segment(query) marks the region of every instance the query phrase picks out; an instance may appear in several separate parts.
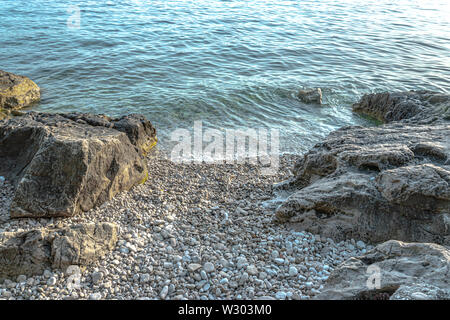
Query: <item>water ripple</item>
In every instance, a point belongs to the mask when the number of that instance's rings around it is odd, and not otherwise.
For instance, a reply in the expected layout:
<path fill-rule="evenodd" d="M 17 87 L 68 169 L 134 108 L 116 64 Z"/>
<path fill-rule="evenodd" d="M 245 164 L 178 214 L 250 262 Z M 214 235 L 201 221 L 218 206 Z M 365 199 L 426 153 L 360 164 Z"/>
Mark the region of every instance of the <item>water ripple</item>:
<path fill-rule="evenodd" d="M 141 112 L 148 116 L 158 128 L 162 143 L 168 140 L 171 130 L 180 127 L 191 127 L 194 120 L 204 120 L 204 126 L 223 128 L 264 127 L 281 129 L 282 137 L 282 150 L 302 152 L 332 130 L 343 125 L 368 123 L 351 113 L 350 105 L 364 93 L 387 90 L 427 89 L 448 92 L 450 78 L 450 5 L 447 0 L 428 1 L 424 0 L 374 1 L 358 0 L 280 1 L 258 0 L 239 1 L 201 0 L 128 0 L 106 1 L 80 0 L 74 3 L 58 0 L 44 2 L 39 0 L 3 0 L 0 4 L 0 68 L 29 76 L 42 87 L 42 100 L 37 109 L 45 111 L 68 111 L 101 112 L 116 115 L 132 112 Z M 300 87 L 319 86 L 323 88 L 325 108 L 301 104 L 295 94 Z M 81 28 L 73 30 L 67 27 L 69 4 L 77 4 L 81 10 Z"/>

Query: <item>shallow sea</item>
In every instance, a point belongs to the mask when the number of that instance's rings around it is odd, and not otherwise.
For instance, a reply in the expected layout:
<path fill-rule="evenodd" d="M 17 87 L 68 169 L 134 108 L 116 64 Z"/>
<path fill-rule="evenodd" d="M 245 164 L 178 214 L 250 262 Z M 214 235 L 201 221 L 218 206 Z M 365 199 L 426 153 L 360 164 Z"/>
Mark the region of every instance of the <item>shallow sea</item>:
<path fill-rule="evenodd" d="M 334 129 L 346 125 L 371 123 L 351 113 L 351 105 L 364 93 L 393 90 L 427 89 L 443 92 L 450 92 L 450 2 L 446 0 L 427 1 L 347 0 L 285 1 L 153 0 L 78 1 L 0 0 L 0 69 L 29 76 L 42 88 L 42 101 L 32 108 L 42 111 L 60 112 L 75 111 L 105 113 L 113 116 L 134 112 L 145 114 L 156 127 L 162 144 L 168 143 L 171 132 L 178 128 L 191 128 L 195 120 L 203 120 L 203 127 L 224 128 L 266 128 L 279 129 L 281 134 L 281 150 L 296 153 L 304 151 Z M 324 106 L 305 105 L 296 98 L 296 93 L 301 87 L 322 87 L 324 94 Z"/>

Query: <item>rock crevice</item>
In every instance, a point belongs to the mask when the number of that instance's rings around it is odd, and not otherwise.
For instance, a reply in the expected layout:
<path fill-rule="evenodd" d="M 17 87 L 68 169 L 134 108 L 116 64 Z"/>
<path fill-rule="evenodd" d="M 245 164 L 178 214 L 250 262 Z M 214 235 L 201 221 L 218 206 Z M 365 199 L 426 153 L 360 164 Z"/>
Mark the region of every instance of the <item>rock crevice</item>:
<path fill-rule="evenodd" d="M 294 177 L 277 187 L 290 190 L 292 194 L 276 211 L 275 221 L 294 223 L 298 228 L 338 240 L 357 238 L 377 243 L 393 239 L 414 242 L 431 242 L 450 245 L 450 123 L 445 119 L 450 103 L 448 96 L 426 92 L 408 92 L 392 94 L 384 93 L 365 96 L 354 106 L 355 111 L 370 114 L 388 123 L 382 126 L 365 128 L 357 126 L 342 128 L 332 133 L 321 143 L 312 148 L 294 167 Z"/>

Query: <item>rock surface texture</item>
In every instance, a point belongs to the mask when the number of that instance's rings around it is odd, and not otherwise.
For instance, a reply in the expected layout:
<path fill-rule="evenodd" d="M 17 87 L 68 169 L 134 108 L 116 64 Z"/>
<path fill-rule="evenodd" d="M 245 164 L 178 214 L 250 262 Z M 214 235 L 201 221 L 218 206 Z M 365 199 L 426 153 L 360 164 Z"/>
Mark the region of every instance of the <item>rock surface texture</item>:
<path fill-rule="evenodd" d="M 40 99 L 40 88 L 31 80 L 27 77 L 14 74 L 0 70 L 0 113 L 5 113 L 5 111 L 9 111 L 11 109 L 19 109 L 27 106 Z"/>
<path fill-rule="evenodd" d="M 28 276 L 41 274 L 47 269 L 55 268 L 64 270 L 71 265 L 78 265 L 85 266 L 93 263 L 105 255 L 115 247 L 118 237 L 118 229 L 117 225 L 110 223 L 86 223 L 59 229 L 50 229 L 44 228 L 21 232 L 8 232 L 1 234 L 0 243 L 0 279 L 14 277 L 20 275 L 24 275 Z"/>
<path fill-rule="evenodd" d="M 400 121 L 408 123 L 430 123 L 441 120 L 450 120 L 450 97 L 449 95 L 426 91 L 409 91 L 411 92 L 384 93 L 364 95 L 359 102 L 353 105 L 353 111 L 374 117 L 383 122 L 387 123 L 395 121 Z"/>
<path fill-rule="evenodd" d="M 119 192 L 127 190 L 138 184 L 145 182 L 148 177 L 146 161 L 142 156 L 156 143 L 156 132 L 148 120 L 141 116 L 131 115 L 115 119 L 100 115 L 80 114 L 51 114 L 31 112 L 0 123 L 0 174 L 12 181 L 15 187 L 15 193 L 11 206 L 11 217 L 46 217 L 71 216 L 81 211 L 86 211 L 110 199 Z"/>
<path fill-rule="evenodd" d="M 322 90 L 319 88 L 313 88 L 315 89 L 311 89 L 299 90 L 298 95 L 299 99 L 305 103 L 312 104 L 322 104 Z"/>
<path fill-rule="evenodd" d="M 412 242 L 431 242 L 450 245 L 450 123 L 448 119 L 450 100 L 448 96 L 426 92 L 407 92 L 392 94 L 383 93 L 364 96 L 360 102 L 353 107 L 355 111 L 372 115 L 388 123 L 378 127 L 344 127 L 330 134 L 323 142 L 318 144 L 294 165 L 294 177 L 277 187 L 288 190 L 292 193 L 276 211 L 275 221 L 294 223 L 297 228 L 337 240 L 355 238 L 377 243 L 393 239 Z"/>
<path fill-rule="evenodd" d="M 323 289 L 316 299 L 378 299 L 419 300 L 450 299 L 450 251 L 443 246 L 429 243 L 408 243 L 392 240 L 379 245 L 367 253 L 359 257 L 351 258 L 342 264 L 332 272 Z"/>

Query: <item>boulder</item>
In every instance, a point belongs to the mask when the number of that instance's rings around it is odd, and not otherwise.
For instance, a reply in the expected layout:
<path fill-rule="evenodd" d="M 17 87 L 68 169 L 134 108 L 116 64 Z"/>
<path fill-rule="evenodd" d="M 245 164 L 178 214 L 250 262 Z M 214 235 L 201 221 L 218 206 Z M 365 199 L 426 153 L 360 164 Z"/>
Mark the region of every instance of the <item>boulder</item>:
<path fill-rule="evenodd" d="M 299 90 L 298 95 L 299 99 L 305 103 L 310 104 L 322 104 L 322 92 L 320 88 L 315 88 L 311 89 Z"/>
<path fill-rule="evenodd" d="M 143 156 L 156 142 L 156 133 L 150 122 L 141 116 L 131 115 L 119 118 L 111 118 L 99 115 L 73 114 L 52 114 L 31 112 L 22 116 L 13 118 L 7 121 L 0 122 L 0 175 L 6 176 L 16 187 L 10 211 L 12 217 L 46 217 L 71 216 L 81 211 L 86 211 L 112 198 L 116 194 L 146 181 L 148 174 L 145 160 Z"/>
<path fill-rule="evenodd" d="M 92 264 L 103 257 L 115 247 L 118 237 L 118 226 L 111 223 L 86 223 L 63 228 L 46 229 L 44 228 L 20 232 L 6 232 L 0 235 L 0 280 L 7 278 L 14 278 L 20 275 L 32 276 L 41 274 L 47 269 L 60 269 L 64 271 L 71 265 L 87 266 Z"/>
<path fill-rule="evenodd" d="M 333 271 L 325 283 L 322 292 L 314 298 L 327 300 L 378 299 L 424 300 L 433 299 L 450 299 L 450 279 L 449 275 L 450 265 L 450 250 L 446 247 L 430 243 L 408 243 L 393 240 L 380 244 L 363 256 L 351 258 L 343 263 Z"/>
<path fill-rule="evenodd" d="M 0 121 L 3 113 L 2 109 L 19 109 L 28 106 L 33 103 L 40 99 L 40 88 L 31 80 L 27 77 L 18 75 L 0 70 Z"/>
<path fill-rule="evenodd" d="M 78 123 L 87 124 L 91 126 L 101 126 L 114 129 L 118 131 L 126 133 L 131 143 L 136 147 L 140 154 L 146 155 L 152 147 L 153 147 L 157 144 L 156 130 L 148 120 L 143 115 L 135 114 L 126 115 L 119 118 L 112 118 L 105 115 L 78 113 L 69 113 L 65 114 L 60 114 L 64 117 Z"/>
<path fill-rule="evenodd" d="M 450 96 L 445 94 L 427 91 L 411 91 L 407 92 L 399 92 L 391 93 L 387 92 L 364 95 L 359 102 L 353 105 L 353 111 L 373 117 L 385 123 L 400 121 L 408 123 L 430 123 L 441 120 L 450 120 Z"/>
<path fill-rule="evenodd" d="M 429 124 L 400 121 L 401 117 L 385 116 L 399 120 L 382 126 L 366 128 L 357 126 L 345 127 L 331 133 L 323 142 L 316 145 L 297 162 L 293 169 L 294 177 L 278 185 L 277 188 L 288 190 L 291 194 L 276 210 L 275 221 L 294 224 L 296 228 L 329 237 L 339 241 L 350 238 L 355 238 L 377 243 L 393 239 L 412 242 L 432 242 L 450 245 L 450 123 L 443 118 L 443 113 Z M 435 100 L 444 101 L 444 97 Z M 420 108 L 427 108 L 425 104 Z"/>
<path fill-rule="evenodd" d="M 450 300 L 450 294 L 448 290 L 445 290 L 432 285 L 426 284 L 419 284 L 416 283 L 412 284 L 402 285 L 390 296 L 390 300 Z"/>

